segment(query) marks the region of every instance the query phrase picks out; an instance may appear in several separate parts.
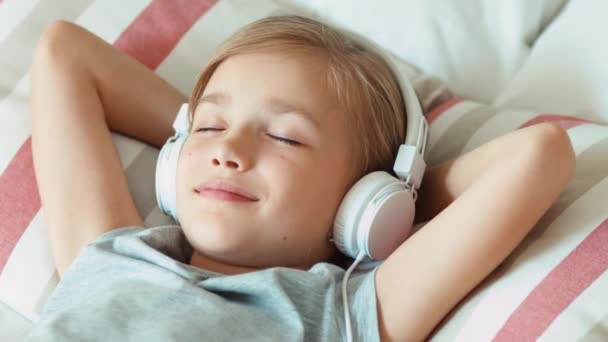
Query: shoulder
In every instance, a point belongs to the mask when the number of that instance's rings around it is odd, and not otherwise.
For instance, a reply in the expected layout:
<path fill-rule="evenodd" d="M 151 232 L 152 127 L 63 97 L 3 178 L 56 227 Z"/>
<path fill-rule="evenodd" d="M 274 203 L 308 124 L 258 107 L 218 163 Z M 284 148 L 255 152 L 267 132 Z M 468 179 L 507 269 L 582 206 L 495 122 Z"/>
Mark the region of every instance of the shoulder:
<path fill-rule="evenodd" d="M 49 308 L 58 307 L 53 302 L 63 302 L 62 298 L 71 298 L 83 291 L 91 293 L 113 287 L 117 284 L 123 284 L 127 281 L 152 281 L 165 277 L 169 273 L 177 273 L 188 279 L 198 277 L 188 264 L 191 253 L 191 248 L 178 226 L 167 226 L 147 228 L 136 226 L 129 226 L 115 229 L 103 234 L 86 246 L 68 268 L 59 283 L 53 295 L 55 300 L 49 301 Z"/>
<path fill-rule="evenodd" d="M 119 228 L 108 232 L 100 236 L 89 244 L 87 247 L 92 248 L 109 249 L 117 252 L 129 250 L 131 248 L 136 250 L 141 249 L 152 249 L 156 250 L 180 260 L 183 259 L 184 252 L 191 254 L 192 250 L 180 226 L 167 225 L 147 228 L 145 227 L 132 226 Z"/>
<path fill-rule="evenodd" d="M 113 276 L 117 276 L 121 271 L 126 271 L 143 267 L 142 262 L 145 262 L 146 267 L 159 267 L 167 269 L 175 269 L 188 263 L 192 254 L 192 249 L 179 226 L 161 226 L 148 228 L 137 226 L 129 226 L 115 229 L 100 236 L 85 247 L 66 271 L 66 275 L 73 279 L 79 279 L 95 277 L 106 272 L 111 272 Z"/>

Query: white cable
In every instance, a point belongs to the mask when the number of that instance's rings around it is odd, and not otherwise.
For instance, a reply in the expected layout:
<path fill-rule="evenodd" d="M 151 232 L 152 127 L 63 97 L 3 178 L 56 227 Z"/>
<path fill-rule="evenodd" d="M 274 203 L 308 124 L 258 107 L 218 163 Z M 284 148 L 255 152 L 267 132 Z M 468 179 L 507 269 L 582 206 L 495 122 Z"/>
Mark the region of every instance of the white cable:
<path fill-rule="evenodd" d="M 347 293 L 347 289 L 346 285 L 350 274 L 355 267 L 362 261 L 365 256 L 364 252 L 360 252 L 353 263 L 348 269 L 345 273 L 342 285 L 342 295 L 344 310 L 345 322 L 345 326 L 347 337 L 347 342 L 352 342 L 352 331 L 350 318 L 350 314 L 348 304 Z"/>
<path fill-rule="evenodd" d="M 166 228 L 168 227 L 181 228 L 181 226 L 177 225 L 163 225 L 159 226 L 152 226 L 155 228 Z"/>

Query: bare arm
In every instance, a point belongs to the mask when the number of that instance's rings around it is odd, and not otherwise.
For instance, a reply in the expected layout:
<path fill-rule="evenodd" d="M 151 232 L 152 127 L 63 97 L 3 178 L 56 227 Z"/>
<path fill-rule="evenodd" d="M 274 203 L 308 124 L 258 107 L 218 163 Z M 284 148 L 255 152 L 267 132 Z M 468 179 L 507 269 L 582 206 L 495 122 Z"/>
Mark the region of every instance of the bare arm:
<path fill-rule="evenodd" d="M 42 36 L 35 52 L 31 80 L 32 130 L 32 144 L 35 172 L 43 208 L 48 224 L 53 256 L 60 276 L 87 243 L 109 230 L 128 225 L 143 225 L 143 221 L 137 212 L 129 191 L 119 156 L 111 139 L 110 129 L 160 147 L 171 133 L 171 124 L 180 104 L 187 98 L 144 66 L 87 31 L 75 25 L 60 21 L 51 25 Z"/>
<path fill-rule="evenodd" d="M 499 138 L 497 142 L 491 142 L 457 158 L 445 161 L 428 169 L 423 179 L 416 205 L 416 222 L 429 221 L 442 211 L 476 181 L 484 173 L 493 165 L 500 160 L 509 159 L 514 154 L 518 153 L 518 149 L 523 148 L 521 134 L 508 134 Z"/>
<path fill-rule="evenodd" d="M 506 258 L 557 198 L 574 174 L 575 157 L 567 134 L 560 128 L 551 124 L 540 124 L 512 132 L 496 139 L 458 158 L 436 166 L 426 175 L 426 215 L 433 218 L 420 230 L 402 244 L 378 269 L 376 281 L 378 304 L 379 327 L 383 341 L 418 341 L 427 338 L 434 328 L 453 307 Z M 436 195 L 441 203 L 435 205 L 428 205 Z M 446 208 L 435 216 L 434 211 Z"/>

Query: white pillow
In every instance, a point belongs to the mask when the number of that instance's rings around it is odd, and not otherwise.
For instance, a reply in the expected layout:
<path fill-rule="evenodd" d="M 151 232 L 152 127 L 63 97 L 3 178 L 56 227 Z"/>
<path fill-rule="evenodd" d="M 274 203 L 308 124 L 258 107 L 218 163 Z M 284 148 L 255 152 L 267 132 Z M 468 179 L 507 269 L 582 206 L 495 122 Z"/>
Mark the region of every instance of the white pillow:
<path fill-rule="evenodd" d="M 608 46 L 605 41 L 608 36 L 608 26 L 605 21 L 608 10 L 608 3 L 604 0 L 571 1 L 563 10 L 561 14 L 542 35 L 537 41 L 528 59 L 519 72 L 495 101 L 495 105 L 524 107 L 539 111 L 558 113 L 571 113 L 583 117 L 608 123 Z"/>
<path fill-rule="evenodd" d="M 285 3 L 312 12 L 333 22 L 369 37 L 401 58 L 413 64 L 423 71 L 445 81 L 450 89 L 460 96 L 485 102 L 492 101 L 519 68 L 529 54 L 530 46 L 567 0 L 510 0 L 506 1 L 486 0 L 383 0 L 379 1 L 353 0 L 280 0 Z"/>

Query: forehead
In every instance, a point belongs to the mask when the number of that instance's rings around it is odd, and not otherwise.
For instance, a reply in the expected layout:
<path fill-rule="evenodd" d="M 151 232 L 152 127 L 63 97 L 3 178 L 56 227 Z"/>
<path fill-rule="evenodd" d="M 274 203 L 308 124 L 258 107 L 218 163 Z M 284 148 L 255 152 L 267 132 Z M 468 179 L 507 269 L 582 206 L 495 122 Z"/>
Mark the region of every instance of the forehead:
<path fill-rule="evenodd" d="M 277 107 L 289 107 L 300 108 L 312 113 L 326 112 L 330 109 L 334 110 L 338 107 L 336 97 L 329 90 L 327 82 L 327 60 L 323 55 L 310 52 L 298 51 L 270 51 L 268 52 L 257 52 L 233 56 L 228 58 L 217 67 L 206 86 L 201 98 L 217 104 L 225 104 L 226 97 L 241 103 L 248 100 L 258 99 L 273 103 Z M 213 94 L 226 94 L 230 96 L 217 96 Z"/>

